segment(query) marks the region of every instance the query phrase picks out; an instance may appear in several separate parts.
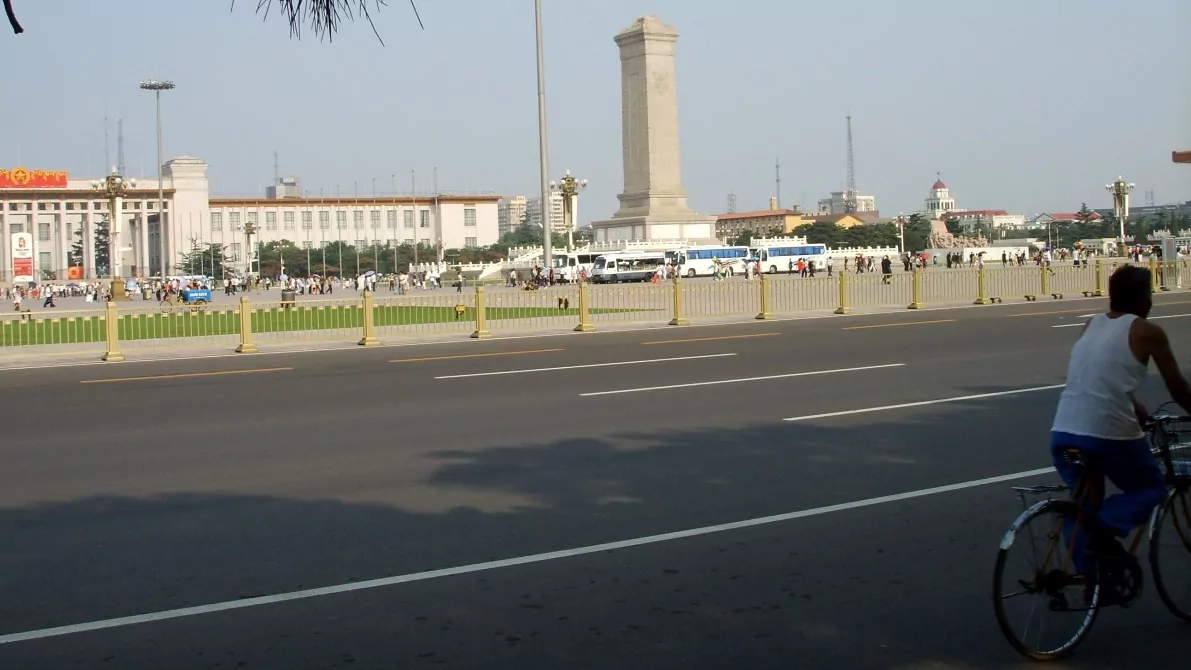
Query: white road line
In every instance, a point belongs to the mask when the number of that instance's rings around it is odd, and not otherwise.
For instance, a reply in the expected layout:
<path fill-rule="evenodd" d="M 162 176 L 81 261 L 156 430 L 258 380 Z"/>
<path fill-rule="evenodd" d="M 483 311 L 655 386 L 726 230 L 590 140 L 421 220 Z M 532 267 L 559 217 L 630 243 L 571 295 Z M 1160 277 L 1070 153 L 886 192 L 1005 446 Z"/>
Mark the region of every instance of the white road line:
<path fill-rule="evenodd" d="M 1147 317 L 1147 320 L 1156 320 L 1176 318 L 1187 317 L 1191 316 L 1191 312 L 1187 314 L 1180 314 L 1156 316 Z M 1079 327 L 1084 325 L 1084 321 L 1079 323 L 1054 325 L 1052 328 L 1060 328 Z M 1084 315 L 1089 317 L 1097 315 Z"/>
<path fill-rule="evenodd" d="M 9 634 L 0 636 L 0 645 L 194 616 L 377 588 L 537 563 L 696 537 L 868 507 L 967 489 L 1051 473 L 1054 468 L 1048 467 L 975 480 L 763 517 L 631 539 L 462 566 L 401 575 L 372 580 L 210 604 Z"/>
<path fill-rule="evenodd" d="M 886 368 L 901 367 L 906 363 L 896 363 L 850 368 L 803 372 L 745 378 L 690 383 L 617 390 L 584 393 L 578 394 L 582 397 L 587 397 L 642 392 L 694 387 L 779 379 L 797 377 L 871 370 Z"/>
<path fill-rule="evenodd" d="M 931 400 L 832 412 L 794 417 L 783 419 L 791 422 L 883 411 L 954 402 L 1020 394 L 1065 388 L 1065 384 L 1057 384 L 1004 391 L 953 397 Z"/>
<path fill-rule="evenodd" d="M 530 369 L 489 372 L 439 376 L 433 379 L 440 380 L 490 376 L 519 374 L 602 367 L 657 363 L 704 359 L 724 357 L 738 355 L 734 353 L 721 353 L 715 354 L 667 358 L 587 364 Z"/>

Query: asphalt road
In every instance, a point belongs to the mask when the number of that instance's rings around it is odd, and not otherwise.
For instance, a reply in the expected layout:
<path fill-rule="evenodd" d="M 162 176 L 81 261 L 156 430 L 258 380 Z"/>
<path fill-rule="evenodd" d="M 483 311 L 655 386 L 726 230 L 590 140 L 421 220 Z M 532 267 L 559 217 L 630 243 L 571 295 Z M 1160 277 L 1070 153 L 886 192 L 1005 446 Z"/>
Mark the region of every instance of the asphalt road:
<path fill-rule="evenodd" d="M 1001 534 L 1020 510 L 1007 481 L 932 493 L 923 490 L 1047 467 L 1047 432 L 1066 358 L 1081 316 L 1104 308 L 1098 299 L 1030 305 L 323 352 L 2 372 L 0 403 L 7 410 L 0 489 L 0 635 L 39 630 L 32 640 L 0 639 L 0 668 L 731 668 L 1001 668 L 1025 666 L 1001 638 L 990 609 L 991 572 Z M 1151 589 L 1134 610 L 1108 610 L 1068 668 L 1183 667 L 1191 651 L 1191 630 L 1166 612 Z M 1191 295 L 1162 295 L 1156 312 L 1184 359 L 1191 330 Z M 115 618 L 193 608 L 164 618 L 105 628 Z M 269 596 L 354 584 L 294 600 Z M 860 506 L 845 504 L 908 492 L 913 496 Z M 1146 400 L 1164 399 L 1157 377 L 1150 377 Z M 46 629 L 76 624 L 88 629 L 44 637 Z M 1021 480 L 1052 482 L 1050 473 Z M 797 518 L 763 518 L 810 510 Z"/>

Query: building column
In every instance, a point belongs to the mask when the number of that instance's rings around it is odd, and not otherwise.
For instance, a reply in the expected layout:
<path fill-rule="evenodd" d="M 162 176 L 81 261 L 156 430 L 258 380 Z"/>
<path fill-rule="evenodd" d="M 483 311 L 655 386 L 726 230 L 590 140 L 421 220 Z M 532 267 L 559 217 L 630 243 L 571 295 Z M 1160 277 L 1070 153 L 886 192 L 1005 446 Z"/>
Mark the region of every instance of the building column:
<path fill-rule="evenodd" d="M 7 201 L 0 200 L 0 282 L 6 282 L 11 279 L 11 261 L 10 257 L 11 241 L 11 236 L 9 233 L 8 224 Z"/>
<path fill-rule="evenodd" d="M 137 268 L 139 277 L 144 277 L 148 276 L 149 264 L 149 221 L 148 200 L 142 203 L 138 238 L 140 249 L 140 257 Z"/>
<path fill-rule="evenodd" d="M 94 224 L 92 202 L 87 202 L 87 208 L 84 212 L 84 216 L 82 224 L 82 235 L 84 278 L 89 280 L 96 278 L 95 267 L 94 232 Z"/>

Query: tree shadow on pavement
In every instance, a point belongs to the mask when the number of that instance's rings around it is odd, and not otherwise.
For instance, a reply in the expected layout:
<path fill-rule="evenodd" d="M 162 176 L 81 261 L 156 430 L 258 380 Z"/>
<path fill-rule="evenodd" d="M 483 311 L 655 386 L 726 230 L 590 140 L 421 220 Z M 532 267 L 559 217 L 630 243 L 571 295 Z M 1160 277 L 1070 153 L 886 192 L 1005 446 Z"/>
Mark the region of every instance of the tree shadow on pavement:
<path fill-rule="evenodd" d="M 471 492 L 482 502 L 494 490 L 532 501 L 512 509 L 459 506 L 442 513 L 417 513 L 390 505 L 200 493 L 165 493 L 145 498 L 99 497 L 1 510 L 0 632 L 6 633 L 272 594 L 561 550 L 835 504 L 1045 467 L 1045 436 L 1020 427 L 1046 425 L 1054 402 L 1030 394 L 918 408 L 900 415 L 896 424 L 879 414 L 820 421 L 650 433 L 634 432 L 550 443 L 437 453 L 443 465 L 424 481 L 426 494 Z M 368 590 L 0 647 L 0 668 L 89 667 L 107 658 L 124 668 L 237 667 L 354 667 L 611 668 L 1006 668 L 1018 662 L 995 628 L 988 589 L 999 537 L 1020 509 L 1004 484 L 685 539 Z M 1191 643 L 1152 599 L 1126 616 L 1107 616 L 1071 667 L 1123 667 L 1150 659 L 1187 658 Z M 1004 389 L 972 388 L 972 395 Z"/>

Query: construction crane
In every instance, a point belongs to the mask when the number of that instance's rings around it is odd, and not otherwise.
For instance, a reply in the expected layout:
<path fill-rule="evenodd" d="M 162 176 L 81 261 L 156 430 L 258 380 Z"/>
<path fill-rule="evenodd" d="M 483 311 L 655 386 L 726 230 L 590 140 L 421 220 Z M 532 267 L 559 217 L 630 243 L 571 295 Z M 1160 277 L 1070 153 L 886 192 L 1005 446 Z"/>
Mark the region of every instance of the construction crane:
<path fill-rule="evenodd" d="M 856 186 L 853 151 L 853 140 L 851 118 L 850 114 L 846 116 L 847 140 L 847 182 L 844 197 L 845 213 L 854 213 L 857 207 L 856 198 Z"/>

